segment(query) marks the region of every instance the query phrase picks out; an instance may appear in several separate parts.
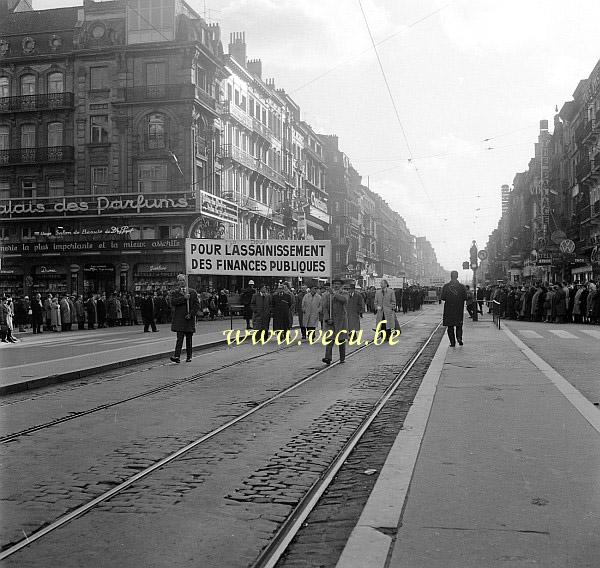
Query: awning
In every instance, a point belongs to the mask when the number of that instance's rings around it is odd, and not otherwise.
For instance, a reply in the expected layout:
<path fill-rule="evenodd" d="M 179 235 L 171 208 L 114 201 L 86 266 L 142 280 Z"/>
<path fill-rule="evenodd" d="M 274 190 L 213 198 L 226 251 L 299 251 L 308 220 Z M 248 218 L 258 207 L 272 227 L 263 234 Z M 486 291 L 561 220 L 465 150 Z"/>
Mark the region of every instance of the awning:
<path fill-rule="evenodd" d="M 577 274 L 592 273 L 593 269 L 591 265 L 587 265 L 587 266 L 575 268 L 572 269 L 571 272 L 573 275 Z"/>

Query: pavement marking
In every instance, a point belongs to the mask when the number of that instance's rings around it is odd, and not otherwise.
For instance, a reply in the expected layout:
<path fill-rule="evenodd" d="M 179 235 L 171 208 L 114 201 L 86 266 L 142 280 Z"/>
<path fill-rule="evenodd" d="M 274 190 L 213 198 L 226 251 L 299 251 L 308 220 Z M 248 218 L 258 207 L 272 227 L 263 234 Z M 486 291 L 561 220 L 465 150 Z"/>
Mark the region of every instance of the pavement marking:
<path fill-rule="evenodd" d="M 600 432 L 600 413 L 596 407 L 585 397 L 569 382 L 550 365 L 517 337 L 504 325 L 503 331 L 534 365 L 546 376 L 575 408 L 599 434 Z"/>
<path fill-rule="evenodd" d="M 587 334 L 597 339 L 600 339 L 600 331 L 594 330 L 578 330 L 581 331 L 583 333 Z"/>
<path fill-rule="evenodd" d="M 558 329 L 549 329 L 548 331 L 553 334 L 563 339 L 578 339 L 578 337 L 570 332 Z"/>
<path fill-rule="evenodd" d="M 397 437 L 391 449 L 375 485 L 356 525 L 351 534 L 335 568 L 376 568 L 385 566 L 393 538 L 374 527 L 396 529 L 400 520 L 429 417 L 437 387 L 442 371 L 449 344 L 442 340 L 429 367 Z"/>
<path fill-rule="evenodd" d="M 533 330 L 529 330 L 525 329 L 526 330 L 518 330 L 520 334 L 528 338 L 542 339 L 544 337 Z"/>

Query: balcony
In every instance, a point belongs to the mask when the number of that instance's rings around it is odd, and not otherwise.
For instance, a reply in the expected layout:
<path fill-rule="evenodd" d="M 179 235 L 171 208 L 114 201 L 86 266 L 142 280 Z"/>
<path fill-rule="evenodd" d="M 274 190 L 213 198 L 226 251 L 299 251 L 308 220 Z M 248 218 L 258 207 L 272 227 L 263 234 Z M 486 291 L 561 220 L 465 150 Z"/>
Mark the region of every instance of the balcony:
<path fill-rule="evenodd" d="M 576 176 L 577 181 L 580 183 L 586 180 L 590 176 L 591 170 L 591 164 L 589 158 L 585 157 L 587 158 L 582 159 L 576 166 L 575 170 Z"/>
<path fill-rule="evenodd" d="M 234 161 L 250 169 L 256 169 L 256 164 L 257 160 L 253 156 L 233 145 L 229 144 L 222 146 L 222 155 L 223 159 L 229 159 Z"/>
<path fill-rule="evenodd" d="M 255 118 L 252 118 L 252 122 L 251 127 L 253 131 L 263 137 L 266 141 L 271 142 L 271 134 L 268 128 L 261 122 Z"/>
<path fill-rule="evenodd" d="M 74 95 L 70 92 L 64 92 L 60 93 L 55 93 L 6 97 L 0 98 L 0 113 L 21 112 L 59 109 L 66 108 L 72 108 L 74 105 Z"/>
<path fill-rule="evenodd" d="M 265 177 L 276 183 L 280 185 L 285 185 L 285 179 L 283 175 L 272 168 L 263 162 L 257 159 L 255 167 L 256 171 Z"/>
<path fill-rule="evenodd" d="M 591 207 L 592 206 L 588 205 L 580 209 L 578 217 L 580 222 L 580 226 L 590 221 L 591 215 Z"/>
<path fill-rule="evenodd" d="M 0 150 L 0 166 L 9 166 L 25 164 L 54 163 L 73 161 L 74 157 L 74 150 L 73 146 L 56 146 L 54 147 L 41 147 Z"/>
<path fill-rule="evenodd" d="M 196 97 L 198 89 L 192 84 L 174 84 L 172 85 L 149 85 L 129 87 L 120 90 L 120 95 L 128 102 L 163 101 L 170 101 L 168 100 L 178 101 L 184 99 L 192 99 Z M 212 100 L 212 108 L 214 108 L 214 100 Z"/>
<path fill-rule="evenodd" d="M 246 112 L 231 101 L 227 101 L 223 103 L 223 112 L 231 117 L 243 126 L 252 131 L 253 125 L 253 119 L 246 114 Z"/>

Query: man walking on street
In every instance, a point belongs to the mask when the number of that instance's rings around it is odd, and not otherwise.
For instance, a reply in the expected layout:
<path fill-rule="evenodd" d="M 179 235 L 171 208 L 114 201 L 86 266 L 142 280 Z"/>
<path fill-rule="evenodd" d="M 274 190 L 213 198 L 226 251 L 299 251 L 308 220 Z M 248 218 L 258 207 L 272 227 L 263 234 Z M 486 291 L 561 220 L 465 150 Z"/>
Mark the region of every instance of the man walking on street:
<path fill-rule="evenodd" d="M 192 358 L 192 337 L 195 332 L 195 326 L 196 316 L 200 308 L 200 304 L 196 290 L 192 289 L 187 286 L 186 275 L 180 273 L 177 277 L 177 283 L 170 295 L 170 303 L 173 309 L 173 314 L 171 326 L 171 330 L 177 334 L 174 356 L 170 357 L 170 360 L 175 363 L 180 363 L 180 356 L 182 349 L 184 337 L 186 341 L 186 362 L 190 362 Z"/>
<path fill-rule="evenodd" d="M 243 306 L 243 316 L 246 322 L 246 329 L 250 330 L 252 327 L 251 323 L 252 317 L 252 309 L 251 305 L 252 299 L 256 291 L 254 287 L 254 280 L 249 280 L 247 288 L 242 291 L 241 298 L 241 302 Z"/>
<path fill-rule="evenodd" d="M 327 343 L 325 356 L 322 360 L 326 365 L 330 365 L 332 360 L 332 352 L 335 339 L 338 338 L 339 348 L 340 363 L 344 363 L 348 324 L 347 309 L 348 297 L 346 293 L 341 290 L 344 281 L 340 279 L 332 279 L 332 290 L 324 293 L 322 297 L 323 329 L 324 333 L 331 331 L 334 333 Z"/>
<path fill-rule="evenodd" d="M 251 307 L 253 315 L 253 329 L 258 331 L 259 337 L 262 333 L 268 340 L 268 334 L 271 315 L 271 298 L 266 285 L 262 285 L 259 292 L 255 293 L 251 301 Z"/>
<path fill-rule="evenodd" d="M 348 294 L 347 315 L 348 313 L 348 325 L 347 329 L 349 334 L 353 332 L 356 334 L 361 330 L 361 324 L 360 320 L 363 316 L 364 310 L 365 308 L 363 298 L 359 291 L 356 289 L 356 285 L 353 281 L 348 284 L 344 285 L 344 289 Z"/>
<path fill-rule="evenodd" d="M 443 325 L 447 327 L 447 332 L 450 342 L 450 347 L 455 347 L 456 341 L 462 346 L 463 344 L 463 326 L 464 304 L 467 298 L 467 293 L 465 287 L 458 282 L 458 271 L 451 271 L 451 281 L 444 285 L 442 289 L 441 298 L 444 302 Z M 456 329 L 456 337 L 455 334 L 455 327 Z"/>

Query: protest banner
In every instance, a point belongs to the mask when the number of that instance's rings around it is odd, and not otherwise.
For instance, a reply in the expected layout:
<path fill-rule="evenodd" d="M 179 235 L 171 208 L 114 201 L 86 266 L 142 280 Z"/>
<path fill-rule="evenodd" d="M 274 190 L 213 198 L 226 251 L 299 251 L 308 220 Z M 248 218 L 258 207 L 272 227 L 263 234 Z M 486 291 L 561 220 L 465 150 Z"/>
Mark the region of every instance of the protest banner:
<path fill-rule="evenodd" d="M 185 243 L 186 273 L 192 275 L 239 275 L 259 277 L 264 276 L 316 277 L 331 278 L 331 242 L 327 240 L 249 240 L 227 239 L 195 239 L 187 238 Z"/>

